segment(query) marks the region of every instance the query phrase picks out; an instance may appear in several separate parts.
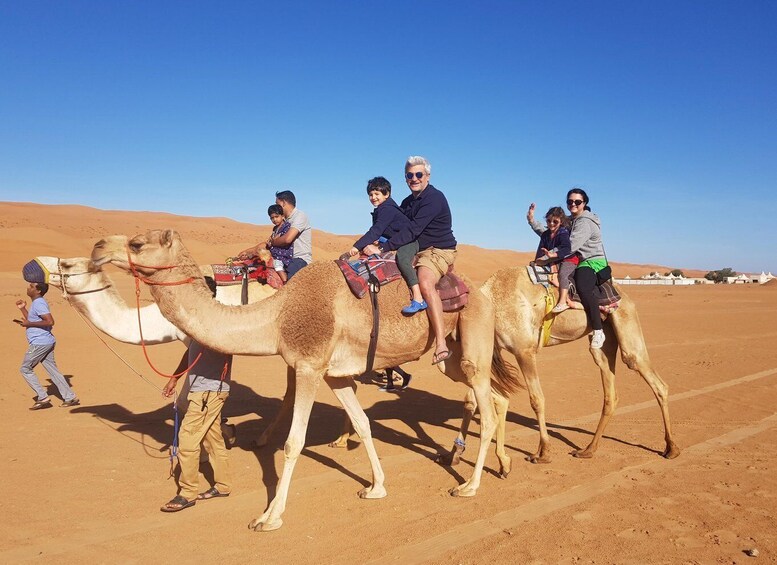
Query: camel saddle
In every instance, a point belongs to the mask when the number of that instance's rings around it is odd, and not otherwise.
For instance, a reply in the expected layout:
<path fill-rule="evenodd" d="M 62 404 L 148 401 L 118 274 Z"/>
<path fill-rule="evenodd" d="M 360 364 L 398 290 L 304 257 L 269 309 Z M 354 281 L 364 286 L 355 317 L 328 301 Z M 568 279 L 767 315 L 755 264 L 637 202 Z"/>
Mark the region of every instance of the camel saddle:
<path fill-rule="evenodd" d="M 599 285 L 595 286 L 594 292 L 600 307 L 603 313 L 609 313 L 616 309 L 621 297 L 610 279 Z M 540 284 L 547 288 L 551 285 L 550 277 L 553 273 L 551 271 L 551 265 L 540 266 L 533 262 L 526 267 L 529 277 L 533 284 Z M 569 288 L 569 295 L 570 299 L 577 302 L 581 302 L 573 280 L 571 280 Z"/>
<path fill-rule="evenodd" d="M 362 299 L 369 291 L 373 315 L 373 321 L 367 355 L 366 364 L 366 373 L 373 370 L 379 327 L 380 311 L 377 297 L 380 287 L 401 278 L 401 274 L 396 264 L 395 252 L 391 251 L 377 255 L 363 256 L 353 259 L 348 254 L 344 254 L 335 261 L 343 274 L 349 287 L 357 298 Z M 467 304 L 469 290 L 465 283 L 454 274 L 451 266 L 447 274 L 442 277 L 436 286 L 443 305 L 443 311 L 448 312 L 459 310 Z"/>
<path fill-rule="evenodd" d="M 371 276 L 374 277 L 374 283 L 378 286 L 382 286 L 401 278 L 401 274 L 396 264 L 394 251 L 389 251 L 379 255 L 352 257 L 345 253 L 335 261 L 343 274 L 349 287 L 356 297 L 361 299 L 368 293 Z M 459 310 L 467 304 L 469 289 L 462 279 L 456 275 L 451 267 L 436 285 L 439 294 L 442 301 L 444 312 L 451 312 Z"/>
<path fill-rule="evenodd" d="M 283 286 L 283 282 L 275 270 L 267 267 L 264 262 L 257 258 L 242 260 L 232 258 L 228 258 L 225 264 L 211 264 L 214 274 L 214 280 L 218 286 L 227 286 L 241 284 L 246 280 L 249 282 L 255 281 L 263 284 L 268 284 L 273 288 L 277 289 Z"/>

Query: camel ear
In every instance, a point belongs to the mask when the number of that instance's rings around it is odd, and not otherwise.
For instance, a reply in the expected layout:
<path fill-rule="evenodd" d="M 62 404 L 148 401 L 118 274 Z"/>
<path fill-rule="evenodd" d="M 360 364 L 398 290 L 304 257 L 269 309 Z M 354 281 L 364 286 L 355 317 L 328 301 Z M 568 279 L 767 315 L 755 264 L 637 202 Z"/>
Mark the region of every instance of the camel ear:
<path fill-rule="evenodd" d="M 173 243 L 176 232 L 173 230 L 163 230 L 160 236 L 160 245 L 167 247 L 171 247 Z"/>

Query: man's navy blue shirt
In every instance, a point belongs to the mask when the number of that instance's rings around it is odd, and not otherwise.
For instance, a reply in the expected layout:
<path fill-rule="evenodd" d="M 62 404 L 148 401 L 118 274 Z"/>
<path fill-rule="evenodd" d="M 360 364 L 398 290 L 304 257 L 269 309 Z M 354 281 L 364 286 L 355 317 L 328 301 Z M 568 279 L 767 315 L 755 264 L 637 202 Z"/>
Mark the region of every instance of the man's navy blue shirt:
<path fill-rule="evenodd" d="M 404 245 L 418 239 L 420 252 L 431 247 L 441 249 L 455 249 L 457 243 L 452 231 L 452 218 L 449 206 L 445 195 L 429 183 L 417 198 L 412 194 L 405 198 L 400 205 L 401 209 L 410 220 L 410 225 L 403 229 L 382 247 L 387 250 L 395 250 Z"/>

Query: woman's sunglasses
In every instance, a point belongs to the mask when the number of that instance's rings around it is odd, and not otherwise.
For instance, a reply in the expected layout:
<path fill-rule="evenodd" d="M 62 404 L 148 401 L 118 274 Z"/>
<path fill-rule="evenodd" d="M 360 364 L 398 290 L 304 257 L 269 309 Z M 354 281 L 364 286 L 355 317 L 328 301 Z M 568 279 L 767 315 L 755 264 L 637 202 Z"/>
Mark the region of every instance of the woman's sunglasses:
<path fill-rule="evenodd" d="M 424 177 L 425 173 L 423 172 L 417 172 L 413 173 L 408 171 L 405 175 L 407 180 L 412 180 L 415 175 L 415 178 L 420 180 Z"/>
<path fill-rule="evenodd" d="M 570 199 L 569 198 L 566 202 L 568 206 L 575 205 L 575 206 L 579 206 L 584 203 L 584 201 L 579 199 L 574 199 L 576 200 Z"/>

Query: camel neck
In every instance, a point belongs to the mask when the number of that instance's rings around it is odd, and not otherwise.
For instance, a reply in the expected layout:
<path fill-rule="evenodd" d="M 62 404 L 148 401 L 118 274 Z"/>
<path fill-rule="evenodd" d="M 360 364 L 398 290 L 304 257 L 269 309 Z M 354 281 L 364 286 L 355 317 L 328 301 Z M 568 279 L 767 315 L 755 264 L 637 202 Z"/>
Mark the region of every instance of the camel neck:
<path fill-rule="evenodd" d="M 82 313 L 101 331 L 113 338 L 124 343 L 137 344 L 141 342 L 138 324 L 138 316 L 136 308 L 129 306 L 111 284 L 111 280 L 104 276 L 101 285 L 107 287 L 100 291 L 81 294 L 71 294 L 68 299 L 73 306 Z M 184 337 L 180 331 L 163 317 L 157 305 L 153 304 L 140 308 L 140 314 L 144 340 L 147 345 L 171 342 Z"/>
<path fill-rule="evenodd" d="M 151 286 L 151 292 L 163 315 L 173 324 L 202 345 L 222 353 L 252 355 L 273 355 L 278 353 L 279 339 L 277 320 L 282 308 L 283 299 L 280 292 L 259 302 L 243 306 L 227 306 L 216 301 L 203 283 L 196 281 L 194 283 L 175 286 Z"/>

